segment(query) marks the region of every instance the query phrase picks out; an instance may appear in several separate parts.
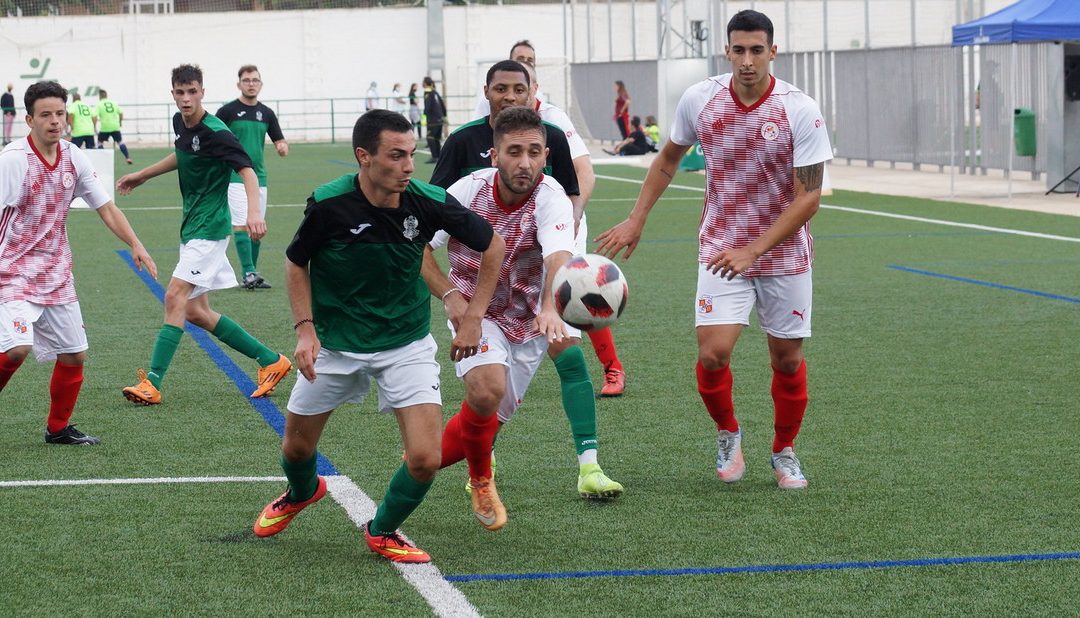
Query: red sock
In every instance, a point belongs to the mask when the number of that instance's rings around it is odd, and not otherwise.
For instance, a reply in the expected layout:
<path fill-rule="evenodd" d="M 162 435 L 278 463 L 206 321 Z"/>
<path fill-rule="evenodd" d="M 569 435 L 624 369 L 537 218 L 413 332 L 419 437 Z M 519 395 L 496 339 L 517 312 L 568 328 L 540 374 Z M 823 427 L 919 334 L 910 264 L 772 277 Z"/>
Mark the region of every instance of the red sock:
<path fill-rule="evenodd" d="M 440 466 L 440 470 L 465 459 L 465 453 L 461 435 L 461 414 L 457 413 L 448 421 L 443 431 L 442 438 L 441 454 L 442 458 Z"/>
<path fill-rule="evenodd" d="M 467 402 L 463 402 L 460 413 L 461 419 L 461 436 L 466 458 L 468 462 L 470 478 L 491 478 L 490 458 L 494 437 L 498 427 L 497 414 L 492 414 L 488 416 L 481 416 L 470 407 Z"/>
<path fill-rule="evenodd" d="M 14 361 L 5 353 L 0 351 L 0 391 L 4 388 L 17 369 L 22 365 L 22 360 L 18 361 Z"/>
<path fill-rule="evenodd" d="M 588 335 L 598 358 L 605 370 L 611 369 L 622 370 L 623 368 L 617 356 L 617 352 L 610 327 L 597 330 L 589 331 Z"/>
<path fill-rule="evenodd" d="M 774 403 L 774 426 L 775 434 L 772 452 L 776 453 L 787 447 L 793 447 L 793 442 L 800 429 L 808 402 L 806 364 L 805 358 L 794 374 L 785 374 L 774 369 L 771 391 Z"/>
<path fill-rule="evenodd" d="M 66 427 L 74 409 L 83 381 L 83 365 L 67 365 L 57 361 L 55 365 L 50 384 L 50 392 L 51 400 L 47 423 L 48 432 L 58 432 Z"/>
<path fill-rule="evenodd" d="M 735 433 L 740 429 L 735 416 L 732 395 L 733 376 L 729 366 L 714 370 L 706 370 L 699 360 L 696 367 L 698 390 L 708 412 L 715 422 L 718 429 Z"/>

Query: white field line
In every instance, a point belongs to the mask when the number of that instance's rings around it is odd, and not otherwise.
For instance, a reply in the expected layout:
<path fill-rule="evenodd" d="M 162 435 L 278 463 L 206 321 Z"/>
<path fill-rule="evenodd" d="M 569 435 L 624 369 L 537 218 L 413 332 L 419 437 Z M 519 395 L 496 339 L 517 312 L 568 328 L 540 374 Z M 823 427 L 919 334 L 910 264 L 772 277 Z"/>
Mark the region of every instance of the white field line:
<path fill-rule="evenodd" d="M 1001 228 L 976 224 L 942 220 L 906 215 L 840 206 L 821 204 L 821 208 L 861 214 L 906 220 L 939 225 L 964 228 L 1006 234 L 1069 242 L 1080 242 L 1080 238 L 1033 232 L 1008 228 Z M 644 182 L 639 180 L 596 174 L 597 178 L 631 183 L 640 185 Z M 674 188 L 704 192 L 704 188 L 681 185 L 668 185 Z"/>
<path fill-rule="evenodd" d="M 400 573 L 404 579 L 418 591 L 436 614 L 441 617 L 451 618 L 462 617 L 477 618 L 481 616 L 477 609 L 467 600 L 463 593 L 446 580 L 434 563 L 422 564 L 407 564 L 391 563 Z M 326 476 L 329 492 L 335 501 L 343 507 L 356 526 L 362 530 L 368 521 L 374 517 L 376 510 L 375 502 L 346 476 Z"/>
<path fill-rule="evenodd" d="M 408 583 L 416 589 L 438 616 L 446 618 L 478 618 L 482 615 L 466 598 L 463 593 L 446 580 L 434 563 L 422 564 L 407 564 L 391 563 Z M 147 478 L 79 479 L 0 481 L 0 488 L 13 487 L 179 484 L 186 483 L 213 483 L 288 482 L 285 476 L 252 477 L 248 476 L 229 476 L 225 477 L 169 477 Z M 329 494 L 346 512 L 355 525 L 362 531 L 366 523 L 374 517 L 376 510 L 375 502 L 349 478 L 343 475 L 326 476 Z"/>

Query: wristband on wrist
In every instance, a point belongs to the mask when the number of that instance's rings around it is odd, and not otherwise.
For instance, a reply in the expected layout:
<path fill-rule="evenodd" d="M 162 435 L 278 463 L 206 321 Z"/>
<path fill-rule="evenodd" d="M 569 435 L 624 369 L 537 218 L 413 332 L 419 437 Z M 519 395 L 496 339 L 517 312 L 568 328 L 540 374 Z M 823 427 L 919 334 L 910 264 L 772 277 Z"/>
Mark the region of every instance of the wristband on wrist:
<path fill-rule="evenodd" d="M 460 292 L 460 290 L 456 287 L 452 287 L 444 293 L 441 297 L 441 298 L 444 302 L 448 296 L 454 292 Z"/>
<path fill-rule="evenodd" d="M 314 322 L 312 318 L 308 318 L 297 321 L 293 326 L 294 330 L 298 329 L 300 326 L 306 323 L 310 323 L 314 326 Z"/>

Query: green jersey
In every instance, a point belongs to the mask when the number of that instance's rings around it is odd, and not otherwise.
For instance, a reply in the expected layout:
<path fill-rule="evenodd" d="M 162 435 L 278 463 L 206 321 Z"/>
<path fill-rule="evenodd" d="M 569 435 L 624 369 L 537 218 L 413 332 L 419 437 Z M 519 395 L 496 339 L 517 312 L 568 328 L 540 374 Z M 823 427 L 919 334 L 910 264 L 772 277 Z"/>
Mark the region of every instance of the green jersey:
<path fill-rule="evenodd" d="M 98 101 L 96 108 L 96 115 L 99 120 L 99 131 L 102 133 L 110 133 L 120 131 L 122 111 L 120 107 L 110 100 L 106 99 L 102 99 Z"/>
<path fill-rule="evenodd" d="M 192 128 L 186 127 L 179 112 L 173 116 L 174 144 L 177 160 L 179 184 L 183 200 L 183 215 L 181 227 L 181 242 L 185 243 L 193 239 L 220 240 L 229 237 L 232 232 L 231 218 L 227 198 L 230 173 L 253 165 L 236 138 L 218 118 L 208 113 Z"/>
<path fill-rule="evenodd" d="M 486 251 L 493 235 L 492 226 L 442 189 L 416 180 L 410 182 L 395 209 L 372 206 L 360 189 L 358 174 L 348 174 L 320 187 L 309 197 L 303 221 L 285 253 L 292 263 L 309 269 L 312 295 L 312 315 L 322 347 L 340 352 L 371 353 L 402 347 L 430 334 L 430 295 L 420 273 L 424 249 L 437 231 L 443 230 L 477 252 Z"/>
<path fill-rule="evenodd" d="M 244 104 L 238 99 L 224 105 L 216 112 L 216 116 L 224 122 L 235 135 L 251 159 L 260 187 L 267 187 L 267 182 L 264 161 L 264 149 L 265 139 L 268 134 L 272 142 L 276 142 L 284 138 L 275 114 L 270 108 L 260 102 L 253 106 Z M 243 182 L 235 172 L 230 181 L 236 183 Z"/>
<path fill-rule="evenodd" d="M 91 107 L 81 100 L 79 101 L 74 101 L 68 106 L 69 123 L 71 127 L 71 133 L 72 137 L 94 136 L 94 126 L 93 119 L 95 115 Z"/>

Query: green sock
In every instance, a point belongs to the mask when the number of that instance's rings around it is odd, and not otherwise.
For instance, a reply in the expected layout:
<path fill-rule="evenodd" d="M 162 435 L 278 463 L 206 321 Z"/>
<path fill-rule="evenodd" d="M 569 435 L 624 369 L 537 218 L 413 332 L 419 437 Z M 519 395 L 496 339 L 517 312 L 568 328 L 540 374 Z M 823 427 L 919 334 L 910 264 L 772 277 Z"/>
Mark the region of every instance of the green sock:
<path fill-rule="evenodd" d="M 184 330 L 170 324 L 164 324 L 158 334 L 153 348 L 149 371 L 147 376 L 149 380 L 156 388 L 160 389 L 162 380 L 170 364 L 183 336 Z"/>
<path fill-rule="evenodd" d="M 317 454 L 313 453 L 309 459 L 296 462 L 290 462 L 282 455 L 280 464 L 289 482 L 290 499 L 295 502 L 301 502 L 310 498 L 315 494 L 318 486 L 318 477 L 316 472 Z"/>
<path fill-rule="evenodd" d="M 252 247 L 252 242 L 247 231 L 234 231 L 233 233 L 237 254 L 245 274 L 255 271 Z"/>
<path fill-rule="evenodd" d="M 564 411 L 570 423 L 576 450 L 579 455 L 590 449 L 596 449 L 598 445 L 597 439 L 595 402 L 593 394 L 593 388 L 583 353 L 580 346 L 573 346 L 561 353 L 554 361 L 560 380 Z"/>
<path fill-rule="evenodd" d="M 266 367 L 279 359 L 279 354 L 268 348 L 248 333 L 239 325 L 226 316 L 222 314 L 212 333 L 218 339 L 233 349 L 257 361 L 261 367 Z"/>
<path fill-rule="evenodd" d="M 413 478 L 403 463 L 392 478 L 389 486 L 370 526 L 370 530 L 373 535 L 383 535 L 393 533 L 420 504 L 433 483 L 421 483 Z"/>
<path fill-rule="evenodd" d="M 257 266 L 261 244 L 261 241 L 255 240 L 251 240 L 251 260 L 254 271 L 257 271 Z"/>

